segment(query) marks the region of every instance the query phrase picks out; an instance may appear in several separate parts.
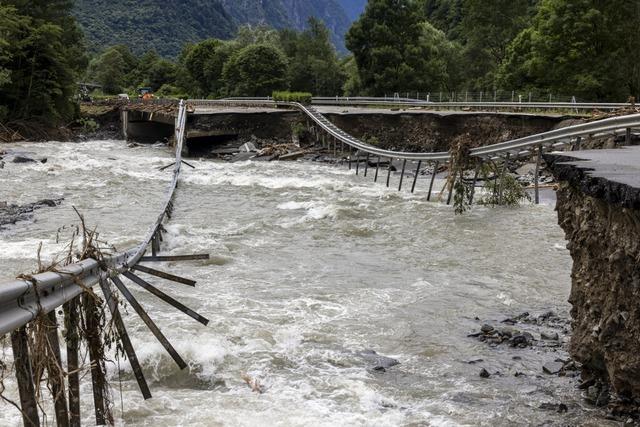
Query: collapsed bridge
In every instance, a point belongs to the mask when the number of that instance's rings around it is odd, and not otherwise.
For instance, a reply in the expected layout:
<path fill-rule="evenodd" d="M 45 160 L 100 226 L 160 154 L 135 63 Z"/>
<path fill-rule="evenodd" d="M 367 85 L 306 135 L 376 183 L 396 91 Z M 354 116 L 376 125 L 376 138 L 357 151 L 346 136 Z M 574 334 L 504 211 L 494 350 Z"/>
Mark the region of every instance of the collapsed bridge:
<path fill-rule="evenodd" d="M 161 213 L 140 245 L 128 251 L 103 258 L 89 258 L 63 268 L 6 284 L 0 288 L 0 334 L 11 333 L 25 423 L 31 425 L 39 419 L 34 396 L 34 378 L 30 376 L 29 348 L 26 343 L 24 325 L 46 316 L 50 330 L 50 343 L 57 342 L 57 324 L 55 309 L 64 305 L 89 304 L 91 302 L 76 299 L 87 289 L 99 283 L 143 395 L 147 398 L 151 396 L 133 349 L 127 338 L 126 329 L 119 313 L 111 282 L 143 319 L 179 366 L 184 367 L 184 361 L 132 297 L 118 276 L 122 275 L 205 325 L 207 320 L 147 283 L 138 276 L 139 272 L 153 274 L 188 285 L 194 285 L 194 282 L 151 269 L 142 264 L 168 259 L 158 255 L 163 229 L 162 224 L 171 217 L 174 196 L 181 171 L 183 146 L 189 110 L 195 113 L 220 104 L 218 102 L 192 100 L 178 106 L 175 123 L 176 158 L 173 175 Z M 640 118 L 636 115 L 603 120 L 472 150 L 469 155 L 482 161 L 507 161 L 516 157 L 537 155 L 538 159 L 542 152 L 568 145 L 580 146 L 580 139 L 605 135 L 625 135 L 629 139 L 634 129 L 640 126 Z M 305 115 L 309 129 L 330 150 L 341 153 L 349 162 L 355 162 L 356 173 L 359 173 L 361 159 L 371 157 L 382 159 L 401 160 L 405 168 L 408 162 L 427 163 L 450 163 L 454 160 L 449 152 L 417 153 L 383 150 L 359 140 L 335 126 L 314 108 L 298 104 L 272 104 L 278 106 L 297 109 Z M 58 383 L 55 395 L 56 416 L 62 425 L 79 423 L 77 404 L 79 397 L 73 366 L 69 366 L 69 398 L 67 402 L 64 380 Z M 94 400 L 99 400 L 100 383 L 105 378 L 96 371 Z M 78 344 L 70 340 L 67 344 L 67 360 L 74 360 L 68 355 L 77 352 Z M 60 365 L 59 344 L 51 346 L 52 357 Z M 96 405 L 96 417 L 109 418 L 105 410 Z M 204 255 L 187 256 L 183 260 L 193 259 Z M 450 197 L 456 187 L 452 183 L 449 192 Z M 376 179 L 378 170 L 382 162 L 376 162 Z M 149 248 L 152 256 L 144 256 Z M 72 315 L 74 307 L 67 311 Z M 369 164 L 365 164 L 365 175 Z"/>

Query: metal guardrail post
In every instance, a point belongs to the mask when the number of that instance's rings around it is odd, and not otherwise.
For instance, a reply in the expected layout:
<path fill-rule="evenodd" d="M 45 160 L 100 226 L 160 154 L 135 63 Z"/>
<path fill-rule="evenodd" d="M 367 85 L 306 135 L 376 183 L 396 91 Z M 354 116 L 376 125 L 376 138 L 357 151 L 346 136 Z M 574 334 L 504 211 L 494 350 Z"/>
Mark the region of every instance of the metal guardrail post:
<path fill-rule="evenodd" d="M 364 177 L 367 177 L 369 162 L 370 155 L 368 152 L 365 160 L 365 164 Z"/>
<path fill-rule="evenodd" d="M 414 193 L 417 181 L 421 166 L 422 162 L 422 160 L 419 160 L 418 163 L 415 173 L 412 185 L 411 192 L 412 193 Z"/>
<path fill-rule="evenodd" d="M 405 158 L 403 161 L 401 174 L 399 184 L 398 191 L 401 191 L 405 172 L 407 160 Z"/>
<path fill-rule="evenodd" d="M 430 201 L 434 184 L 435 178 L 438 171 L 439 165 L 439 161 L 436 161 L 433 168 L 433 172 L 431 178 L 429 188 L 427 199 L 427 201 Z"/>
<path fill-rule="evenodd" d="M 28 339 L 26 331 L 26 327 L 23 326 L 11 332 L 11 338 L 13 355 L 21 407 L 23 422 L 25 426 L 34 426 L 38 427 L 40 425 L 38 411 L 38 407 L 35 395 L 35 391 L 28 345 Z"/>
<path fill-rule="evenodd" d="M 534 179 L 535 193 L 535 204 L 539 204 L 540 202 L 539 191 L 539 176 L 542 157 L 542 146 L 538 146 L 537 151 L 537 157 L 535 171 Z"/>

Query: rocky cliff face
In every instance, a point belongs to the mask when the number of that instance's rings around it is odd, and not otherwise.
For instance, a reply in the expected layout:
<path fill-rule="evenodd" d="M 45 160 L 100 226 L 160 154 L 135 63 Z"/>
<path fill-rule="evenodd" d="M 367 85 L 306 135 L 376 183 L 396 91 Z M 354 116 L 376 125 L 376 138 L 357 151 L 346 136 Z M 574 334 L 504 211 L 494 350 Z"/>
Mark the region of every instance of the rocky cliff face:
<path fill-rule="evenodd" d="M 560 163 L 567 158 L 551 155 L 546 158 L 557 179 L 561 182 L 557 195 L 557 208 L 560 225 L 565 231 L 569 249 L 574 262 L 572 272 L 572 288 L 569 301 L 572 305 L 573 331 L 570 348 L 573 357 L 584 365 L 583 376 L 585 380 L 599 380 L 610 385 L 613 391 L 624 397 L 640 397 L 640 212 L 632 199 L 640 200 L 640 193 L 627 186 L 616 184 L 578 167 Z"/>

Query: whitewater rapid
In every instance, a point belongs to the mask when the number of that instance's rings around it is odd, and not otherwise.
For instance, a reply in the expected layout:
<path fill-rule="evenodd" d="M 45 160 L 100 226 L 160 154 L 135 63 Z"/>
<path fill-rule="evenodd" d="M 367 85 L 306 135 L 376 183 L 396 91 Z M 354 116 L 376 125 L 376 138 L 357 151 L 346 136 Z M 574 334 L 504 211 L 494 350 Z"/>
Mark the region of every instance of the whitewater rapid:
<path fill-rule="evenodd" d="M 211 253 L 210 261 L 160 264 L 158 268 L 199 281 L 195 289 L 151 278 L 152 283 L 212 320 L 206 328 L 129 283 L 131 289 L 190 366 L 181 372 L 131 309 L 124 318 L 155 398 L 143 401 L 127 362 L 108 365 L 117 424 L 137 426 L 179 425 L 184 426 L 367 426 L 571 424 L 586 419 L 573 378 L 544 378 L 539 367 L 551 356 L 523 350 L 519 361 L 504 349 L 493 349 L 466 336 L 483 319 L 500 319 L 513 314 L 552 310 L 567 317 L 571 261 L 552 205 L 528 205 L 515 209 L 493 209 L 477 206 L 466 215 L 455 216 L 450 206 L 426 201 L 425 189 L 399 192 L 339 167 L 305 162 L 254 162 L 226 163 L 207 160 L 191 160 L 197 169 L 184 168 L 162 250 L 164 254 Z M 23 204 L 44 198 L 65 197 L 61 207 L 38 210 L 32 219 L 0 231 L 0 282 L 34 269 L 36 249 L 41 241 L 45 259 L 60 251 L 71 226 L 77 223 L 74 205 L 100 233 L 100 237 L 122 250 L 134 246 L 155 218 L 172 172 L 158 170 L 172 161 L 166 147 L 127 147 L 123 141 L 93 141 L 85 143 L 11 144 L 7 148 L 32 151 L 48 158 L 47 164 L 8 164 L 0 172 L 0 200 Z M 372 350 L 400 361 L 400 365 L 378 373 L 357 352 Z M 93 424 L 89 376 L 82 376 L 82 416 L 87 425 Z M 0 425 L 20 425 L 20 416 L 14 408 L 0 401 Z M 478 376 L 479 365 L 467 361 L 482 358 L 488 366 L 505 374 L 486 381 Z M 539 410 L 541 403 L 560 401 L 570 405 L 568 415 Z M 260 381 L 265 393 L 254 393 L 242 379 L 243 374 Z M 7 393 L 15 393 L 15 384 L 9 376 Z M 3 360 L 10 360 L 10 350 L 5 347 Z M 514 378 L 514 371 L 527 373 Z M 567 357 L 561 349 L 556 357 Z"/>

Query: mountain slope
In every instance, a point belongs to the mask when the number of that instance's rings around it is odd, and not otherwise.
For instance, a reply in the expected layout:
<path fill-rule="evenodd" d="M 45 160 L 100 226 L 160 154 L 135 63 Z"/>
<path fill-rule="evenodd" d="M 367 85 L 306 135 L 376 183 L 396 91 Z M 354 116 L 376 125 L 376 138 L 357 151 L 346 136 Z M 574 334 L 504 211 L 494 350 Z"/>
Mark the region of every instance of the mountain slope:
<path fill-rule="evenodd" d="M 165 56 L 176 56 L 180 51 L 184 43 L 201 40 L 208 37 L 231 38 L 236 30 L 236 23 L 218 0 L 76 0 L 75 14 L 84 32 L 90 49 L 95 51 L 111 45 L 124 44 L 130 47 L 134 52 L 139 53 L 152 49 Z"/>
<path fill-rule="evenodd" d="M 338 0 L 76 0 L 75 14 L 86 35 L 90 48 L 95 51 L 114 44 L 127 44 L 136 54 L 152 49 L 165 56 L 177 56 L 185 42 L 193 42 L 211 37 L 225 39 L 231 38 L 240 24 L 261 24 L 279 28 L 292 28 L 300 30 L 304 28 L 309 17 L 314 16 L 325 22 L 332 35 L 332 39 L 338 50 L 344 51 L 344 36 L 351 22 Z"/>
<path fill-rule="evenodd" d="M 357 20 L 364 11 L 368 0 L 338 0 L 338 3 L 342 6 L 351 22 Z"/>

